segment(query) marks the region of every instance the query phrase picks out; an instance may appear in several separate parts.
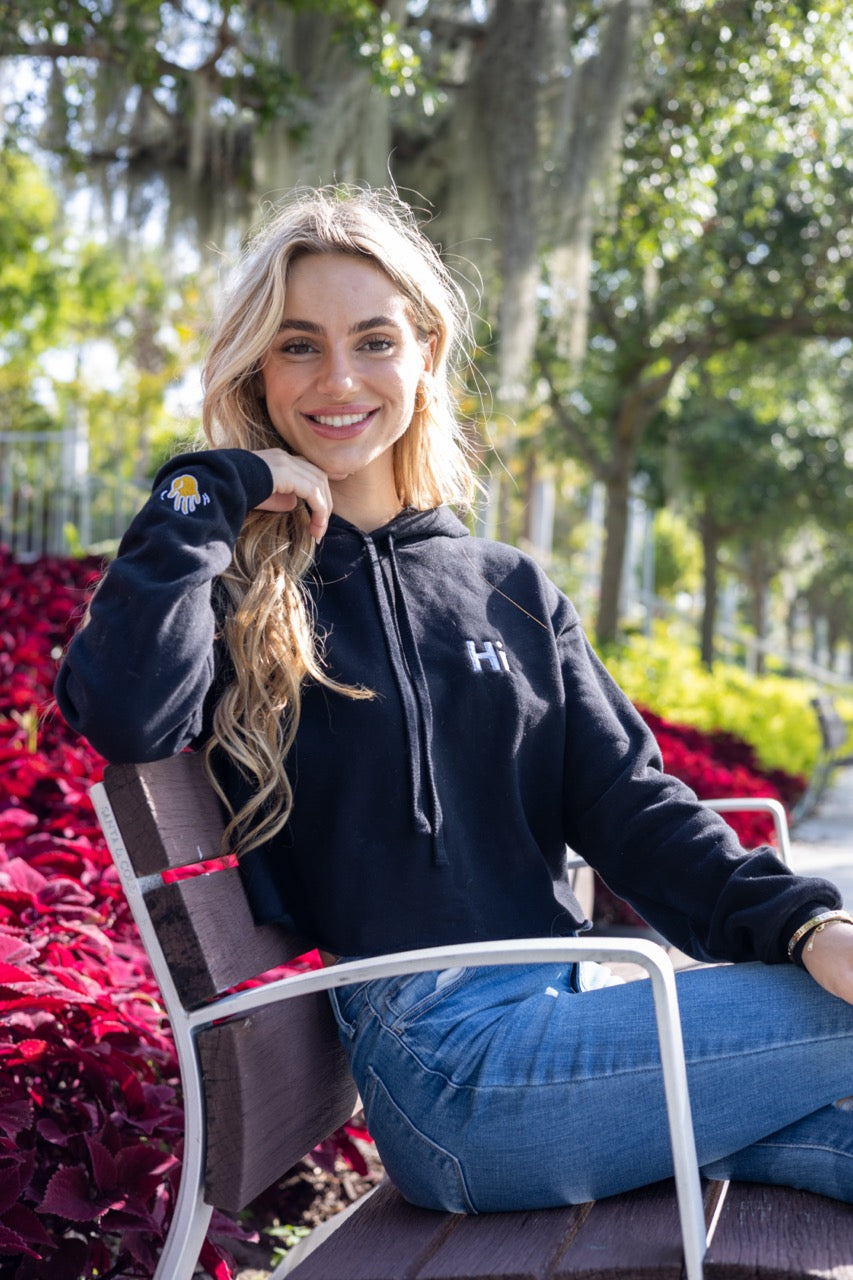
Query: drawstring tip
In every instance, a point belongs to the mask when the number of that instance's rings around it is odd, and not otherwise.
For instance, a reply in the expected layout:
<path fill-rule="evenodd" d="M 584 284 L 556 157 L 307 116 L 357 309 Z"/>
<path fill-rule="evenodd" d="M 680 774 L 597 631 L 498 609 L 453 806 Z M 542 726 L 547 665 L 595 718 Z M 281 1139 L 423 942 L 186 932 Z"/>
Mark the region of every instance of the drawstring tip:
<path fill-rule="evenodd" d="M 445 842 L 441 830 L 435 833 L 434 842 L 434 864 L 437 866 L 449 866 L 449 859 Z"/>

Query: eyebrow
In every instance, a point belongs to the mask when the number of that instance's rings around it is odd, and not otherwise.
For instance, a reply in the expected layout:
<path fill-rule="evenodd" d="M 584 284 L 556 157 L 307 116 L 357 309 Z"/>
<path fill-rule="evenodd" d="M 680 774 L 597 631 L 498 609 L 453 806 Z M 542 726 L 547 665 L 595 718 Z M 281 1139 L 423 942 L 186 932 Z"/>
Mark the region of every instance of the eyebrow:
<path fill-rule="evenodd" d="M 358 322 L 352 326 L 349 333 L 356 334 L 379 328 L 389 328 L 399 329 L 399 323 L 386 316 L 379 315 Z M 291 330 L 320 335 L 324 333 L 323 326 L 311 321 L 296 318 L 283 320 L 280 325 L 279 332 Z"/>

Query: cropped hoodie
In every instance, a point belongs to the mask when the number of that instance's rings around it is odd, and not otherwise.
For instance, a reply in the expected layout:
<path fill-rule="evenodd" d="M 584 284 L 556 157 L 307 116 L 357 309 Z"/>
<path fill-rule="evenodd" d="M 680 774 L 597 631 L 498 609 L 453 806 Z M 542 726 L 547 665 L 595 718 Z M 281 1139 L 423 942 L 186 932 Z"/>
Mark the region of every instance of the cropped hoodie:
<path fill-rule="evenodd" d="M 653 735 L 592 652 L 573 607 L 530 557 L 511 547 L 471 536 L 448 508 L 403 514 L 369 534 L 333 515 L 306 586 L 329 672 L 340 681 L 367 687 L 374 697 L 357 701 L 308 681 L 296 741 L 286 764 L 294 794 L 293 814 L 280 834 L 240 859 L 244 885 L 257 921 L 279 921 L 323 948 L 340 955 L 364 955 L 449 942 L 571 934 L 584 923 L 565 881 L 565 846 L 583 854 L 608 884 L 677 947 L 700 959 L 784 961 L 788 938 L 814 911 L 841 903 L 834 885 L 793 875 L 767 846 L 747 854 L 723 819 L 700 805 L 688 787 L 665 773 Z M 131 525 L 92 602 L 90 622 L 74 637 L 57 679 L 56 696 L 65 718 L 110 761 L 146 761 L 201 746 L 209 735 L 212 709 L 228 675 L 228 659 L 217 639 L 215 579 L 226 569 L 246 513 L 270 495 L 273 483 L 265 462 L 244 450 L 214 450 L 174 458 L 157 476 L 151 498 Z M 217 773 L 234 806 L 242 805 L 248 783 L 220 754 Z"/>

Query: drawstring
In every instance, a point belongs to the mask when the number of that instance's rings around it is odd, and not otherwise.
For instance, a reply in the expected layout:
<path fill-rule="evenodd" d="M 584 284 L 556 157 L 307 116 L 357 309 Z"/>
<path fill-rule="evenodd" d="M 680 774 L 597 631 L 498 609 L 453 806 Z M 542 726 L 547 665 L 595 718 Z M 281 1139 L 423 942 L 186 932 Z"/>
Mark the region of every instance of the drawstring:
<path fill-rule="evenodd" d="M 380 613 L 390 661 L 403 707 L 408 742 L 413 816 L 418 832 L 432 835 L 435 865 L 447 865 L 448 860 L 444 837 L 442 812 L 435 777 L 431 750 L 432 732 L 432 709 L 427 685 L 405 603 L 405 598 L 400 578 L 393 535 L 386 534 L 390 583 L 387 579 L 373 539 L 365 535 L 365 543 L 369 555 L 375 596 Z"/>
<path fill-rule="evenodd" d="M 437 865 L 447 865 L 448 859 L 444 836 L 443 816 L 435 776 L 432 754 L 433 729 L 432 708 L 427 684 L 407 609 L 401 580 L 393 535 L 388 534 L 389 561 L 398 609 L 398 624 L 405 633 L 403 637 L 404 647 L 408 654 L 408 666 L 419 708 L 423 733 L 423 771 L 427 790 L 434 844 L 434 857 Z"/>

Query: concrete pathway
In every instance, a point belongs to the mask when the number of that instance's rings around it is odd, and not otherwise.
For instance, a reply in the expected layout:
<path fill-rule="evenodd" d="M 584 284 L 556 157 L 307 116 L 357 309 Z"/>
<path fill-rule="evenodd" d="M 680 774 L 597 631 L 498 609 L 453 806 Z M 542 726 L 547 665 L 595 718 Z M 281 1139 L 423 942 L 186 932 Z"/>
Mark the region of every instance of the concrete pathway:
<path fill-rule="evenodd" d="M 792 861 L 797 873 L 823 876 L 837 884 L 842 893 L 845 908 L 853 912 L 853 766 L 846 766 L 837 770 L 832 784 L 814 812 L 797 824 L 792 833 Z"/>

